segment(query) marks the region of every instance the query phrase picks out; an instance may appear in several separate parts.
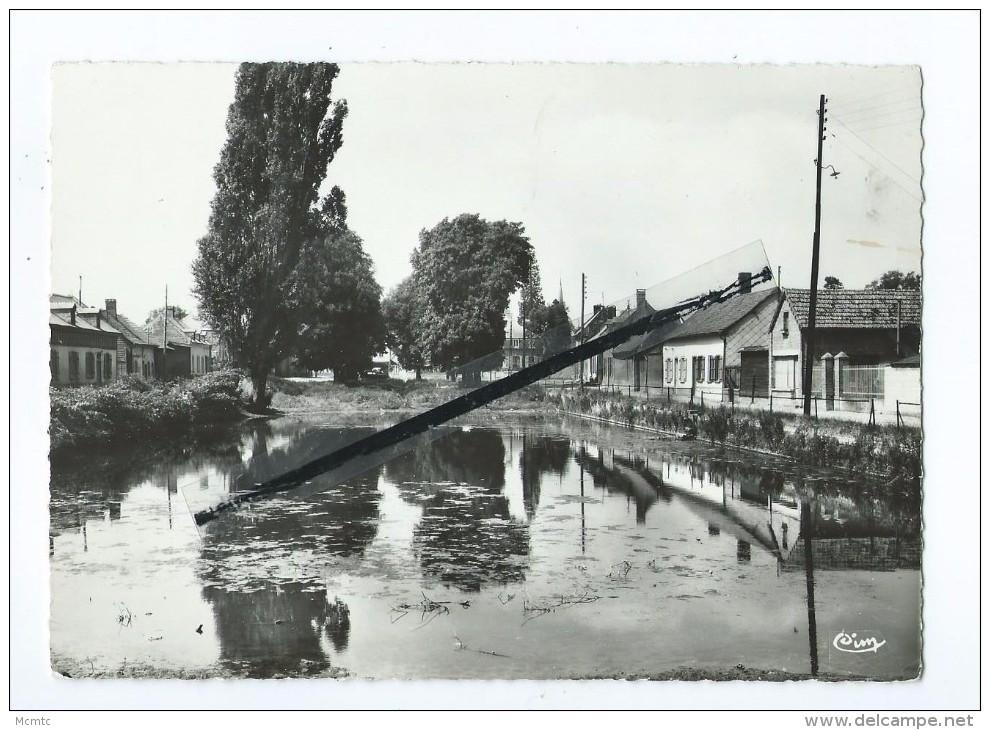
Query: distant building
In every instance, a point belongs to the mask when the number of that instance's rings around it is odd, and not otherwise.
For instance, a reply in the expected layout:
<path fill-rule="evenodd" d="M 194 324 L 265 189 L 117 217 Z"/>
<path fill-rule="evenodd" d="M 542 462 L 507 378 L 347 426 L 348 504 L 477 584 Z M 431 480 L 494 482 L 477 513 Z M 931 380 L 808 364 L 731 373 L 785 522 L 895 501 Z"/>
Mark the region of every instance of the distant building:
<path fill-rule="evenodd" d="M 58 296 L 52 297 L 50 304 L 50 361 L 51 383 L 56 386 L 99 385 L 113 382 L 117 378 L 116 355 L 119 332 L 101 320 L 97 313 L 92 324 L 78 315 L 79 304 L 70 297 Z"/>
<path fill-rule="evenodd" d="M 194 341 L 209 344 L 210 348 L 210 362 L 208 370 L 214 370 L 231 364 L 232 360 L 229 347 L 217 331 L 208 324 L 188 315 L 178 321 L 184 333 Z"/>
<path fill-rule="evenodd" d="M 202 374 L 211 371 L 211 346 L 201 333 L 187 334 L 179 321 L 175 318 L 175 307 L 169 306 L 162 316 L 154 317 L 143 329 L 148 339 L 157 345 L 155 370 L 166 379 Z"/>
<path fill-rule="evenodd" d="M 118 376 L 133 375 L 149 379 L 155 377 L 155 345 L 140 326 L 118 312 L 116 299 L 105 299 L 105 308 L 97 310 L 93 308 L 81 310 L 80 314 L 91 324 L 96 317 L 106 322 L 118 332 L 116 359 L 116 365 Z"/>

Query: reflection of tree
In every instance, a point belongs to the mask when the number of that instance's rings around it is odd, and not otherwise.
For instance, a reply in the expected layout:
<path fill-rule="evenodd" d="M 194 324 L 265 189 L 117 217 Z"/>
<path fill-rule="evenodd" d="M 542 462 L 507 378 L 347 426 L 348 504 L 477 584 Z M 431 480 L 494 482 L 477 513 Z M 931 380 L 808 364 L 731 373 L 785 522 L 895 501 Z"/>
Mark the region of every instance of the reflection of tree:
<path fill-rule="evenodd" d="M 424 506 L 423 517 L 414 530 L 413 542 L 424 573 L 465 591 L 478 591 L 483 584 L 521 581 L 524 577 L 525 560 L 529 552 L 528 528 L 513 521 L 510 515 L 507 498 L 501 494 L 505 481 L 505 451 L 500 432 L 484 429 L 456 433 L 392 461 L 386 467 L 387 478 L 397 484 L 403 499 Z"/>
<path fill-rule="evenodd" d="M 542 479 L 543 475 L 555 474 L 562 477 L 567 468 L 571 453 L 570 441 L 544 436 L 528 436 L 524 433 L 522 437 L 522 449 L 520 469 L 523 491 L 523 499 L 527 517 L 532 520 L 539 506 Z"/>
<path fill-rule="evenodd" d="M 236 587 L 265 585 L 288 570 L 307 579 L 315 579 L 320 576 L 328 558 L 357 554 L 364 550 L 377 533 L 379 499 L 378 480 L 381 467 L 301 500 L 284 497 L 269 498 L 217 520 L 204 530 L 200 559 L 200 573 L 205 581 Z"/>
<path fill-rule="evenodd" d="M 339 631 L 339 627 L 331 628 L 334 603 L 329 605 L 326 592 L 308 590 L 304 584 L 285 583 L 277 587 L 271 586 L 251 592 L 231 591 L 215 586 L 208 586 L 202 591 L 214 610 L 222 662 L 234 669 L 243 664 L 249 669 L 250 676 L 267 677 L 283 674 L 297 674 L 301 671 L 318 672 L 329 668 L 330 660 L 321 643 L 321 633 Z M 345 633 L 332 643 L 346 646 L 347 638 Z"/>
<path fill-rule="evenodd" d="M 252 429 L 245 434 L 242 444 L 245 451 L 251 455 L 236 483 L 235 490 L 247 489 L 278 476 L 373 433 L 375 429 L 350 427 L 342 428 L 312 427 L 299 430 L 299 425 L 290 421 L 288 433 L 284 428 L 277 430 L 266 420 L 253 425 Z"/>
<path fill-rule="evenodd" d="M 425 574 L 438 578 L 444 585 L 454 586 L 466 591 L 479 591 L 484 583 L 504 584 L 524 580 L 525 559 L 529 553 L 529 536 L 527 526 L 512 521 L 506 497 L 493 495 L 470 488 L 464 491 L 442 487 L 426 507 L 421 522 L 415 527 L 413 542 Z"/>
<path fill-rule="evenodd" d="M 472 485 L 492 494 L 499 494 L 504 487 L 505 479 L 504 459 L 505 451 L 499 431 L 478 428 L 467 431 L 456 431 L 445 437 L 390 461 L 385 468 L 385 475 L 388 480 L 398 485 L 403 498 L 412 503 L 427 501 L 437 493 L 437 485 L 450 482 Z"/>
<path fill-rule="evenodd" d="M 77 528 L 87 519 L 101 519 L 108 509 L 111 519 L 119 519 L 121 502 L 132 488 L 149 481 L 162 485 L 176 484 L 176 474 L 212 469 L 233 471 L 240 462 L 236 432 L 229 428 L 216 428 L 197 432 L 180 439 L 135 448 L 132 444 L 114 445 L 109 448 L 88 448 L 83 452 L 56 452 L 51 459 L 50 529 L 52 533 Z"/>

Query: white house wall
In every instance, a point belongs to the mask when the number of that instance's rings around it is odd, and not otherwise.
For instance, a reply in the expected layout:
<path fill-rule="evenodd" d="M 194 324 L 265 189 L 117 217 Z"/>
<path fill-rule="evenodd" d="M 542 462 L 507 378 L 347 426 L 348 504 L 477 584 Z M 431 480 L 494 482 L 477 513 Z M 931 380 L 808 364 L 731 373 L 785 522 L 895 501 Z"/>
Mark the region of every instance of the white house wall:
<path fill-rule="evenodd" d="M 696 398 L 703 392 L 717 400 L 721 398 L 724 375 L 724 342 L 720 336 L 708 336 L 663 344 L 664 378 L 662 386 L 681 389 L 695 387 Z M 709 382 L 708 357 L 722 357 L 723 366 L 720 370 L 718 381 Z M 692 364 L 695 357 L 703 357 L 705 362 L 705 380 L 695 383 Z M 668 359 L 673 363 L 672 380 L 667 377 L 666 364 Z M 686 360 L 686 365 L 683 370 L 677 362 L 682 358 Z"/>

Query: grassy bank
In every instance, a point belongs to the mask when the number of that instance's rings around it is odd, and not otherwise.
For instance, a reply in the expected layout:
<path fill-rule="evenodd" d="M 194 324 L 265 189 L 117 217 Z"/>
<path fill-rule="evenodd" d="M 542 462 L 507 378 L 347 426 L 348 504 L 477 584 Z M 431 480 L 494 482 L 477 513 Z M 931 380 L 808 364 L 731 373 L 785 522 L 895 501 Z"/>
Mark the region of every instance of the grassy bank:
<path fill-rule="evenodd" d="M 242 417 L 241 374 L 235 371 L 221 371 L 199 377 L 172 382 L 147 381 L 136 378 L 126 378 L 103 387 L 55 388 L 50 389 L 50 435 L 52 452 L 75 446 L 103 444 L 113 441 L 149 438 L 195 427 L 234 421 Z"/>
<path fill-rule="evenodd" d="M 691 409 L 685 404 L 663 404 L 591 391 L 583 393 L 550 391 L 545 396 L 547 401 L 563 411 L 585 414 L 630 426 L 639 425 L 664 431 L 679 432 L 692 423 L 698 428 L 698 437 L 717 444 L 754 449 L 787 457 L 811 466 L 837 467 L 885 475 L 895 481 L 919 482 L 922 472 L 922 436 L 919 428 L 887 426 L 873 426 L 851 422 L 818 420 L 797 415 L 743 410 L 734 411 L 723 406 Z"/>
<path fill-rule="evenodd" d="M 450 381 L 406 381 L 387 379 L 347 384 L 322 379 L 304 380 L 273 379 L 269 385 L 273 393 L 272 410 L 284 413 L 330 412 L 341 413 L 378 412 L 422 412 L 471 392 Z M 496 401 L 487 408 L 508 411 L 531 410 L 541 406 L 542 396 L 539 389 L 529 388 Z"/>

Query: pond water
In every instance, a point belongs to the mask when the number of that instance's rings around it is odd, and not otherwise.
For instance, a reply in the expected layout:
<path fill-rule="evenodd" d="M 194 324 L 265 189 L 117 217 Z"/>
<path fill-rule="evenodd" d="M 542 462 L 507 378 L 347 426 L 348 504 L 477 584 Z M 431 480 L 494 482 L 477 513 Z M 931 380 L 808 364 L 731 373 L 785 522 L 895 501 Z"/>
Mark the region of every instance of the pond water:
<path fill-rule="evenodd" d="M 253 503 L 197 529 L 191 512 L 369 432 L 368 427 L 341 421 L 285 419 L 247 424 L 183 449 L 128 449 L 56 460 L 51 473 L 51 647 L 54 667 L 73 676 L 139 671 L 162 677 L 199 673 L 258 677 L 347 675 L 371 678 L 576 678 L 659 674 L 680 668 L 752 668 L 887 679 L 916 678 L 921 666 L 920 506 L 916 489 L 898 490 L 846 474 L 804 474 L 781 462 L 581 421 L 522 419 L 466 427 L 338 485 L 312 484 L 306 496 L 288 494 Z"/>

